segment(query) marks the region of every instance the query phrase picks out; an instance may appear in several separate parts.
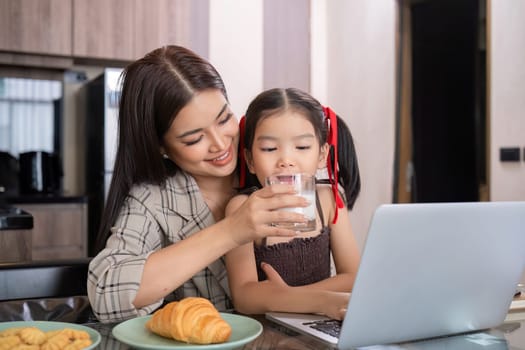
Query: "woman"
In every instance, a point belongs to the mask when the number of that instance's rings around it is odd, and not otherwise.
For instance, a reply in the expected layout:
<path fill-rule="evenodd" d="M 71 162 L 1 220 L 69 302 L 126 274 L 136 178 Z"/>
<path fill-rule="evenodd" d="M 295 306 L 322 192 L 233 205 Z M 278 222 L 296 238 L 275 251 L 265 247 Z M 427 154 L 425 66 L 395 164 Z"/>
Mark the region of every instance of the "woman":
<path fill-rule="evenodd" d="M 237 120 L 230 109 L 225 88 L 221 77 L 211 64 L 188 49 L 176 46 L 168 46 L 155 50 L 128 66 L 124 71 L 119 113 L 119 141 L 112 181 L 102 218 L 97 245 L 101 250 L 91 262 L 88 280 L 88 295 L 96 317 L 103 322 L 113 322 L 148 314 L 167 301 L 195 295 L 206 297 L 220 310 L 232 308 L 223 255 L 231 249 L 256 239 L 268 236 L 294 236 L 295 232 L 271 226 L 272 221 L 306 221 L 303 215 L 274 210 L 281 207 L 306 206 L 306 200 L 294 194 L 290 186 L 266 188 L 256 192 L 231 216 L 224 218 L 224 209 L 238 183 L 235 174 L 239 133 Z"/>

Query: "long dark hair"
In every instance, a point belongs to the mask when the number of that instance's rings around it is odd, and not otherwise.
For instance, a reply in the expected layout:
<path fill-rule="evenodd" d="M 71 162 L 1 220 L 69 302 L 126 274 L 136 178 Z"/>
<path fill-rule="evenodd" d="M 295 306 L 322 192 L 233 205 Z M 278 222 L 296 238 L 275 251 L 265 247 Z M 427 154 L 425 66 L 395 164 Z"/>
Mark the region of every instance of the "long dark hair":
<path fill-rule="evenodd" d="M 240 146 L 251 152 L 254 140 L 256 126 L 263 118 L 288 110 L 294 110 L 304 115 L 313 126 L 320 145 L 326 144 L 328 135 L 328 127 L 322 105 L 317 100 L 307 93 L 295 88 L 274 88 L 261 93 L 249 104 L 245 117 L 245 124 L 243 137 L 244 141 Z M 346 199 L 347 209 L 352 209 L 360 191 L 361 183 L 357 157 L 352 135 L 344 121 L 337 115 L 337 150 L 331 148 L 328 156 L 333 162 L 334 152 L 338 152 L 338 163 L 339 169 L 337 181 L 343 188 Z M 250 173 L 245 173 L 246 181 L 243 189 L 261 186 L 256 176 Z M 244 151 L 240 149 L 239 154 Z"/>
<path fill-rule="evenodd" d="M 220 75 L 210 63 L 190 50 L 179 46 L 166 46 L 155 50 L 127 66 L 120 77 L 123 82 L 119 108 L 119 125 L 118 144 L 113 175 L 105 207 L 103 211 L 95 247 L 97 252 L 103 248 L 121 208 L 125 198 L 134 184 L 143 183 L 162 184 L 168 176 L 172 176 L 179 170 L 176 164 L 163 158 L 160 152 L 163 136 L 168 130 L 172 122 L 181 109 L 194 97 L 195 93 L 208 89 L 219 89 L 227 99 L 226 89 Z"/>

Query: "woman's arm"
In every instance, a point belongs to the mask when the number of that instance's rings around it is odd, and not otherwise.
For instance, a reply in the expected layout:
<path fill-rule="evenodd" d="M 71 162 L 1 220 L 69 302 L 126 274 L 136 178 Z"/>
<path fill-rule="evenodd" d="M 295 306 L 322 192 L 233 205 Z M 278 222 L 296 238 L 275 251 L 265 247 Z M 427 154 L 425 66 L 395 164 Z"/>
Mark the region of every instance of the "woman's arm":
<path fill-rule="evenodd" d="M 112 322 L 148 314 L 161 304 L 162 299 L 141 308 L 136 308 L 133 304 L 140 282 L 144 266 L 149 254 L 156 249 L 160 249 L 162 240 L 162 230 L 151 214 L 140 201 L 129 196 L 124 203 L 121 213 L 115 222 L 112 235 L 108 239 L 105 248 L 90 261 L 87 285 L 88 289 L 88 296 L 94 312 L 99 320 L 103 322 Z M 148 227 L 147 232 L 142 228 Z"/>
<path fill-rule="evenodd" d="M 189 279 L 198 271 L 203 269 L 232 249 L 246 243 L 269 235 L 276 236 L 296 236 L 294 231 L 269 226 L 268 223 L 282 220 L 286 221 L 305 220 L 303 216 L 299 214 L 272 210 L 286 205 L 307 205 L 305 198 L 289 194 L 294 194 L 293 186 L 273 186 L 273 188 L 266 188 L 259 190 L 247 197 L 237 206 L 236 210 L 222 220 L 198 232 L 183 240 L 151 254 L 146 262 L 139 290 L 133 303 L 137 307 L 147 305 L 165 296 Z M 183 266 L 184 268 L 174 273 L 174 266 Z"/>
<path fill-rule="evenodd" d="M 90 265 L 90 274 L 88 280 L 90 299 L 97 317 L 102 321 L 113 321 L 148 314 L 161 304 L 163 298 L 219 258 L 226 251 L 236 246 L 232 239 L 225 238 L 220 222 L 162 248 L 164 242 L 168 239 L 165 235 L 166 227 L 162 227 L 147 205 L 129 196 L 125 209 L 115 224 L 114 233 L 110 236 L 105 249 L 96 256 Z M 172 232 L 179 232 L 184 222 L 175 216 L 162 226 L 169 225 Z"/>
<path fill-rule="evenodd" d="M 228 233 L 231 229 L 226 219 L 221 221 L 202 230 L 176 243 L 152 253 L 146 261 L 139 288 L 133 304 L 138 308 L 148 305 L 164 297 L 180 286 L 197 272 L 205 268 L 237 245 Z"/>
<path fill-rule="evenodd" d="M 144 203 L 129 196 L 105 248 L 90 263 L 90 273 L 88 279 L 88 295 L 99 320 L 107 322 L 148 314 L 161 304 L 162 299 L 231 249 L 245 243 L 268 235 L 277 236 L 294 236 L 294 231 L 268 226 L 268 222 L 305 220 L 302 215 L 273 210 L 284 205 L 295 206 L 307 204 L 303 197 L 295 196 L 292 186 L 275 187 L 257 191 L 232 215 L 165 247 L 167 237 L 163 232 L 179 232 L 186 221 L 168 224 L 170 227 L 160 227 L 159 218 L 153 212 L 159 203 Z M 204 222 L 194 223 L 195 227 L 206 225 Z M 179 217 L 171 214 L 171 220 Z"/>

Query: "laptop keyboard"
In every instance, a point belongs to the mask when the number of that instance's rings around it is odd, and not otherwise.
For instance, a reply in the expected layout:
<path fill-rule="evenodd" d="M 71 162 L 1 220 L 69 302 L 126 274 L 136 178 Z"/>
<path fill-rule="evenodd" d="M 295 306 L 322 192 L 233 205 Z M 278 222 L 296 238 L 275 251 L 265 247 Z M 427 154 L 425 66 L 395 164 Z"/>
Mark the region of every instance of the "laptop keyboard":
<path fill-rule="evenodd" d="M 330 320 L 323 320 L 307 322 L 303 323 L 303 325 L 305 325 L 322 332 L 334 337 L 339 338 L 342 322 L 338 320 L 328 319 Z"/>

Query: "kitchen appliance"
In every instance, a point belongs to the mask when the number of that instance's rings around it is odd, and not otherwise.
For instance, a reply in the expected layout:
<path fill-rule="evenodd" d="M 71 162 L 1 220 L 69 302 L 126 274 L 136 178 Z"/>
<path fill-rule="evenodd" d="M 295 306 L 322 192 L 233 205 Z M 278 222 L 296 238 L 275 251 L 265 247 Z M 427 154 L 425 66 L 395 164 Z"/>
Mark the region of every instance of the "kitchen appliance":
<path fill-rule="evenodd" d="M 10 196 L 13 197 L 18 195 L 18 160 L 8 152 L 3 152 L 3 150 L 0 154 L 0 197 L 6 197 Z"/>
<path fill-rule="evenodd" d="M 94 253 L 93 249 L 95 242 L 101 215 L 111 180 L 117 144 L 118 116 L 118 111 L 121 88 L 120 79 L 122 69 L 114 68 L 106 68 L 102 74 L 87 83 L 81 88 L 79 96 L 85 115 L 86 149 L 85 158 L 85 179 L 86 193 L 88 197 L 88 241 L 90 245 L 88 249 L 91 257 Z"/>
<path fill-rule="evenodd" d="M 33 151 L 21 153 L 19 157 L 19 184 L 20 194 L 56 194 L 60 191 L 61 185 L 62 170 L 59 158 L 57 154 L 43 151 Z"/>
<path fill-rule="evenodd" d="M 33 219 L 32 215 L 18 208 L 6 205 L 0 205 L 0 248 L 0 263 L 10 262 L 27 261 L 31 260 L 32 256 L 32 237 Z"/>

